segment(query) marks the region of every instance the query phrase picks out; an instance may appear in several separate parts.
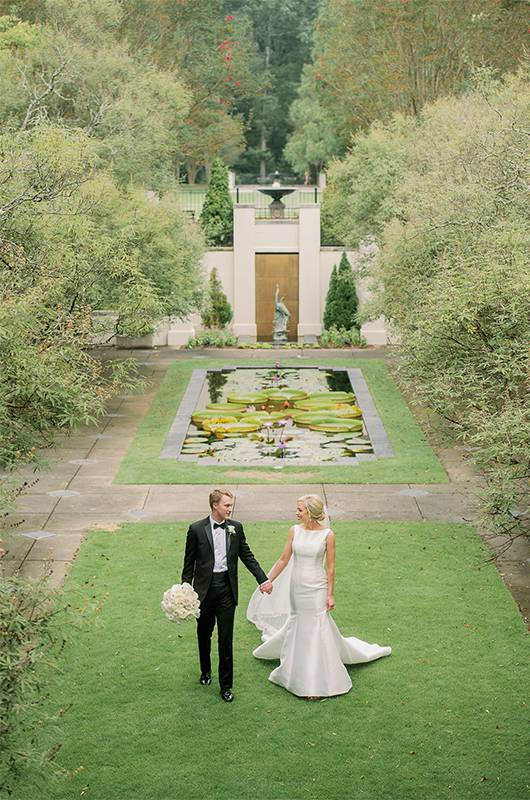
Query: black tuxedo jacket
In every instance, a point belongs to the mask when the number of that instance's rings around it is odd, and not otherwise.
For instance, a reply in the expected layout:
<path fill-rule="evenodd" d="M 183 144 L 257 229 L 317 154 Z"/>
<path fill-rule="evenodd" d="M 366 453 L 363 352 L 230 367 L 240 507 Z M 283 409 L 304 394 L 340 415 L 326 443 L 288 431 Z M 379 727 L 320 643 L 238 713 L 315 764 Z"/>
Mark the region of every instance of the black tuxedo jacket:
<path fill-rule="evenodd" d="M 187 534 L 183 567 L 181 581 L 192 584 L 201 602 L 207 594 L 212 578 L 215 560 L 212 534 L 209 517 L 190 524 Z M 254 576 L 259 584 L 266 582 L 268 578 L 253 555 L 246 540 L 242 523 L 229 519 L 226 522 L 226 546 L 228 575 L 236 605 L 238 601 L 238 558 L 242 561 L 247 568 Z M 235 530 L 232 535 L 228 530 L 228 526 L 232 526 Z"/>

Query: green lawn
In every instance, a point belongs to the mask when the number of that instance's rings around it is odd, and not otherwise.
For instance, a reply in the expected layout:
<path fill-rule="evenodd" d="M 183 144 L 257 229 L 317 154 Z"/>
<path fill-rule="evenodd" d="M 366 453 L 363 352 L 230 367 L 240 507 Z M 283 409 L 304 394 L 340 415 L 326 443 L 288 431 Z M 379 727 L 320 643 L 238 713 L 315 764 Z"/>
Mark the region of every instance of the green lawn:
<path fill-rule="evenodd" d="M 191 483 L 195 484 L 236 483 L 244 484 L 261 483 L 423 483 L 446 483 L 449 479 L 427 442 L 421 430 L 389 374 L 385 363 L 381 360 L 330 359 L 325 358 L 308 361 L 303 364 L 327 364 L 338 367 L 361 368 L 394 449 L 395 457 L 361 463 L 357 466 L 287 467 L 280 471 L 251 467 L 245 468 L 218 466 L 213 467 L 160 459 L 159 454 L 193 369 L 226 365 L 226 361 L 199 361 L 191 359 L 177 362 L 170 367 L 149 411 L 123 461 L 114 481 L 118 484 L 170 484 Z M 299 362 L 286 360 L 282 366 L 300 366 Z M 268 366 L 274 362 L 260 362 L 257 367 Z"/>
<path fill-rule="evenodd" d="M 227 705 L 220 700 L 217 685 L 199 687 L 194 622 L 176 627 L 165 619 L 159 606 L 163 591 L 179 578 L 186 524 L 127 524 L 119 532 L 91 532 L 81 549 L 65 586 L 65 598 L 75 604 L 85 596 L 90 603 L 110 592 L 96 625 L 73 631 L 51 707 L 73 703 L 63 720 L 59 761 L 73 776 L 50 780 L 37 793 L 29 780 L 14 792 L 14 800 L 164 800 L 177 799 L 248 800 L 265 796 L 277 800 L 412 800 L 474 800 L 478 798 L 520 800 L 527 784 L 524 686 L 528 684 L 528 670 L 524 667 L 525 629 L 515 605 L 472 527 L 454 524 L 341 522 L 333 526 L 337 534 L 336 620 L 343 633 L 393 646 L 393 655 L 380 661 L 349 668 L 354 686 L 350 694 L 311 704 L 269 683 L 267 677 L 275 662 L 261 662 L 251 657 L 260 635 L 245 618 L 245 608 L 255 582 L 241 566 L 241 602 L 236 621 L 235 703 Z M 288 524 L 272 522 L 246 525 L 247 539 L 266 569 L 280 552 Z"/>

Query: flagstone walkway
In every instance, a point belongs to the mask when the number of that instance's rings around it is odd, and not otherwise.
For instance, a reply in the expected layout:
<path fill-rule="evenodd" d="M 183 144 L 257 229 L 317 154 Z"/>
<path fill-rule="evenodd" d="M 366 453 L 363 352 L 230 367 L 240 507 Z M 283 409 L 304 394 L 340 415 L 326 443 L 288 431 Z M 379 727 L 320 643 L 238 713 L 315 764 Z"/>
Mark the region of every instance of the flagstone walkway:
<path fill-rule="evenodd" d="M 212 352 L 192 353 L 188 351 L 120 351 L 108 350 L 105 357 L 134 357 L 150 384 L 147 393 L 117 398 L 109 405 L 108 413 L 97 426 L 80 428 L 72 436 L 61 439 L 50 456 L 48 468 L 36 474 L 27 468 L 23 476 L 29 483 L 26 492 L 17 499 L 15 510 L 6 517 L 0 545 L 6 552 L 0 564 L 5 576 L 17 572 L 24 578 L 35 579 L 42 575 L 45 561 L 49 558 L 52 570 L 50 582 L 59 587 L 88 529 L 113 529 L 121 523 L 139 521 L 151 522 L 187 520 L 207 514 L 209 485 L 112 485 L 112 481 L 140 423 L 146 413 L 168 367 L 177 359 L 195 357 L 199 363 Z M 230 485 L 236 496 L 234 515 L 244 521 L 279 519 L 292 520 L 297 498 L 302 494 L 317 493 L 325 497 L 331 520 L 389 520 L 463 522 L 476 524 L 476 496 L 480 483 L 458 448 L 436 451 L 450 478 L 450 484 L 338 485 Z M 496 562 L 501 574 L 526 620 L 530 614 L 530 545 L 520 539 Z M 221 355 L 230 360 L 272 358 L 286 354 L 268 350 L 234 350 Z M 386 352 L 378 350 L 355 351 L 355 358 L 382 358 Z M 291 350 L 289 357 L 311 358 L 312 352 Z M 498 546 L 501 542 L 482 533 L 489 545 Z"/>

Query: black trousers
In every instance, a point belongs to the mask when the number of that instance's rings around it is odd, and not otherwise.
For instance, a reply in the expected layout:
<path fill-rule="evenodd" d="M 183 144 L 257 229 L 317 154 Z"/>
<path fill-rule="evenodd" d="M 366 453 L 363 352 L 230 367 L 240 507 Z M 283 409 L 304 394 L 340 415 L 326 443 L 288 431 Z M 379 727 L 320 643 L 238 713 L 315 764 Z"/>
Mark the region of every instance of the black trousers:
<path fill-rule="evenodd" d="M 232 688 L 233 676 L 233 630 L 236 605 L 228 577 L 228 572 L 213 574 L 211 585 L 200 607 L 200 616 L 197 622 L 197 632 L 201 673 L 211 673 L 211 640 L 216 621 L 217 621 L 219 664 L 219 684 L 222 691 Z"/>

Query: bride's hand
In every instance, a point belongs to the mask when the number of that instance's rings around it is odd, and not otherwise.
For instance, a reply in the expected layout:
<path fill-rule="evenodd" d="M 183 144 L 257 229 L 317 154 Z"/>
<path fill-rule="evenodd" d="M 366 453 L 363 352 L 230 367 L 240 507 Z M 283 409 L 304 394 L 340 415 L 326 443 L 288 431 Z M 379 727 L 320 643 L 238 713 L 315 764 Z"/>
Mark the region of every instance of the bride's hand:
<path fill-rule="evenodd" d="M 327 611 L 332 611 L 335 607 L 335 603 L 333 595 L 328 595 L 327 599 L 326 608 Z"/>

